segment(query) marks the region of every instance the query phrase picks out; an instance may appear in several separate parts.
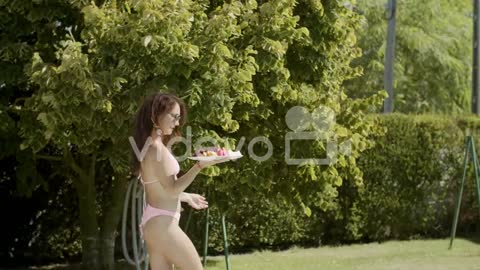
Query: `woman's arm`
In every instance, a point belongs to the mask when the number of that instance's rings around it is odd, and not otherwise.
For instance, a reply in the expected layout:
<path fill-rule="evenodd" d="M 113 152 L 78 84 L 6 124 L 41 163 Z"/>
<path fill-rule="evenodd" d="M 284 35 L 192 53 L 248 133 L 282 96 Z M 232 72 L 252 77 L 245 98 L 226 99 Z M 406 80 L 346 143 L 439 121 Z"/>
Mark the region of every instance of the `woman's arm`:
<path fill-rule="evenodd" d="M 187 193 L 187 203 L 193 208 L 197 210 L 201 210 L 207 208 L 208 208 L 208 203 L 206 200 L 206 198 L 201 195 L 193 193 Z"/>
<path fill-rule="evenodd" d="M 201 170 L 203 168 L 207 167 L 227 161 L 229 157 L 225 157 L 225 158 L 217 160 L 207 161 L 200 161 L 193 166 L 184 174 L 180 177 L 176 179 L 174 175 L 164 175 L 163 177 L 159 177 L 161 182 L 164 187 L 169 193 L 174 194 L 180 197 L 187 187 L 190 185 Z M 171 170 L 172 165 L 168 162 L 167 155 L 172 155 L 167 152 L 167 148 L 160 143 L 157 143 L 157 157 L 156 162 L 161 163 L 163 173 Z M 160 162 L 162 161 L 167 161 L 167 162 Z"/>
<path fill-rule="evenodd" d="M 179 196 L 179 200 L 182 202 L 188 202 L 188 201 L 190 194 L 185 192 L 182 192 Z"/>
<path fill-rule="evenodd" d="M 201 195 L 193 193 L 190 193 L 182 192 L 179 196 L 180 201 L 187 203 L 188 205 L 197 210 L 201 210 L 207 208 L 208 208 L 208 203 L 205 198 Z"/>
<path fill-rule="evenodd" d="M 193 181 L 200 171 L 201 170 L 200 166 L 196 165 L 194 165 L 190 170 L 179 178 L 175 180 L 173 180 L 173 182 L 171 186 L 172 190 L 171 190 L 174 194 L 178 194 L 180 198 L 181 197 L 185 190 Z"/>
<path fill-rule="evenodd" d="M 228 160 L 227 156 L 226 158 L 212 161 L 209 161 L 205 162 L 201 161 L 197 163 L 186 173 L 176 180 L 173 180 L 173 182 L 170 182 L 172 187 L 171 190 L 172 190 L 174 194 L 178 194 L 180 196 L 189 185 L 190 185 L 201 170 L 203 168 L 207 167 L 228 161 Z"/>
<path fill-rule="evenodd" d="M 172 161 L 171 154 L 167 151 L 169 151 L 163 144 L 160 140 L 154 140 L 152 151 L 155 151 L 150 155 L 146 156 L 153 162 L 154 166 L 159 166 L 157 172 L 160 173 L 156 176 L 160 181 L 160 182 L 166 191 L 171 194 L 175 195 L 182 199 L 185 199 L 185 193 L 183 196 L 182 194 L 185 190 L 193 181 L 200 171 L 202 166 L 198 165 L 194 165 L 193 167 L 180 177 L 176 178 L 174 174 L 174 169 L 176 161 Z"/>

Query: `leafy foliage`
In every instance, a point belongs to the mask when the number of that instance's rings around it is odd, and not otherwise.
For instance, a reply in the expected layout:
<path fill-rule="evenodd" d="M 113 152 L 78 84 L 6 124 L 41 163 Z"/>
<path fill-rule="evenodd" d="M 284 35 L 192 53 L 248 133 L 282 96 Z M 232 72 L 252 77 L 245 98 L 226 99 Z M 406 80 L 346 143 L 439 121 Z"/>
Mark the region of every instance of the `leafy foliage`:
<path fill-rule="evenodd" d="M 271 1 L 258 6 L 255 1 L 224 3 L 209 14 L 205 14 L 206 2 L 146 1 L 126 1 L 123 6 L 103 5 L 87 5 L 83 9 L 85 27 L 78 42 L 72 37 L 63 42 L 56 53 L 58 65 L 47 64 L 38 54 L 34 55 L 30 71 L 32 82 L 40 87 L 39 92 L 28 100 L 27 107 L 38 112 L 36 133 L 22 129 L 26 144 L 38 151 L 51 141 L 61 149 L 72 149 L 86 155 L 97 153 L 110 161 L 113 167 L 122 171 L 127 170 L 126 153 L 129 147 L 125 140 L 132 115 L 143 95 L 162 89 L 174 90 L 186 100 L 192 112 L 190 120 L 196 137 L 208 134 L 220 137 L 228 136 L 232 143 L 243 135 L 248 141 L 257 136 L 266 136 L 274 145 L 274 158 L 259 164 L 247 159 L 242 160 L 243 177 L 248 178 L 238 188 L 256 191 L 281 193 L 287 198 L 305 200 L 306 204 L 318 203 L 318 197 L 325 198 L 319 203 L 324 209 L 336 195 L 335 188 L 341 184 L 338 168 L 361 176 L 353 161 L 369 145 L 366 135 L 374 131 L 373 125 L 362 114 L 362 110 L 381 101 L 381 95 L 365 101 L 352 101 L 342 94 L 341 86 L 344 79 L 357 75 L 349 66 L 352 57 L 360 54 L 355 45 L 354 31 L 359 17 L 335 1 L 324 5 L 317 2 Z M 332 108 L 337 115 L 335 131 L 340 140 L 353 136 L 353 155 L 349 158 L 341 158 L 339 165 L 323 168 L 307 165 L 297 169 L 284 167 L 283 158 L 284 134 L 289 131 L 282 119 L 288 109 L 296 105 L 302 105 L 310 109 L 323 105 Z M 230 168 L 224 168 L 221 179 L 215 186 L 218 192 L 222 186 L 238 185 L 238 172 Z M 326 148 L 324 144 L 319 144 L 319 148 L 304 153 L 313 154 Z M 275 185 L 254 179 L 278 179 Z M 313 190 L 307 197 L 300 196 L 301 190 Z"/>
<path fill-rule="evenodd" d="M 270 246 L 281 247 L 293 245 L 341 244 L 362 241 L 382 241 L 394 239 L 403 239 L 445 237 L 450 231 L 454 208 L 463 171 L 463 163 L 465 147 L 464 138 L 468 126 L 478 142 L 479 130 L 479 119 L 471 116 L 445 117 L 430 115 L 409 116 L 400 114 L 372 115 L 378 126 L 386 128 L 383 135 L 374 135 L 375 146 L 362 153 L 357 162 L 363 176 L 363 184 L 359 189 L 355 184 L 355 175 L 348 176 L 338 190 L 335 207 L 326 211 L 319 207 L 312 207 L 312 215 L 309 219 L 302 215 L 302 209 L 298 205 L 285 203 L 282 198 L 270 198 L 262 200 L 253 200 L 245 199 L 233 205 L 227 217 L 231 248 L 236 251 L 243 251 L 254 248 Z M 467 176 L 459 222 L 458 233 L 472 233 L 479 218 L 478 203 L 475 191 L 474 174 L 471 166 Z M 212 226 L 210 228 L 211 248 L 222 249 L 222 236 L 219 211 L 211 211 Z M 197 216 L 198 226 L 190 233 L 201 242 L 203 217 Z M 235 197 L 236 189 L 231 189 L 227 195 Z"/>
<path fill-rule="evenodd" d="M 395 238 L 406 238 L 427 235 L 438 236 L 447 234 L 450 230 L 452 214 L 462 174 L 465 148 L 464 139 L 464 130 L 457 119 L 428 115 L 415 117 L 397 114 L 381 117 L 381 124 L 389 128 L 384 137 L 376 138 L 376 146 L 368 151 L 359 159 L 359 164 L 364 173 L 365 189 L 357 195 L 358 199 L 357 203 L 352 205 L 356 210 L 360 221 L 359 232 L 370 239 L 380 240 Z M 473 170 L 470 170 L 467 181 L 469 184 L 464 196 L 465 200 L 462 208 L 463 216 L 475 209 L 475 205 L 471 203 L 474 197 L 473 186 Z"/>
<path fill-rule="evenodd" d="M 469 112 L 471 65 L 472 28 L 471 7 L 471 1 L 457 1 L 445 0 L 437 1 L 429 0 L 427 1 L 399 1 L 397 5 L 396 26 L 396 37 L 394 71 L 394 107 L 396 112 L 411 113 L 420 113 L 424 112 L 437 113 L 456 113 Z M 383 88 L 384 62 L 386 43 L 386 34 L 387 24 L 385 6 L 385 1 L 369 0 L 367 1 L 358 1 L 357 9 L 363 12 L 365 16 L 358 34 L 359 38 L 358 42 L 363 52 L 362 56 L 354 62 L 354 66 L 363 69 L 363 75 L 348 82 L 346 90 L 349 96 L 356 97 L 363 97 L 368 96 Z"/>
<path fill-rule="evenodd" d="M 16 112 L 19 116 L 20 149 L 65 165 L 60 172 L 69 177 L 73 175 L 79 201 L 83 251 L 95 250 L 99 230 L 111 238 L 117 212 L 108 211 L 107 199 L 101 197 L 103 189 L 111 189 L 112 201 L 119 202 L 123 193 L 123 182 L 129 173 L 130 131 L 132 117 L 145 96 L 158 91 L 176 92 L 190 107 L 189 122 L 194 133 L 193 142 L 206 135 L 219 139 L 222 144 L 236 145 L 243 136 L 248 143 L 260 136 L 267 138 L 273 145 L 273 157 L 260 163 L 246 157 L 235 166 L 223 166 L 206 170 L 203 177 L 193 188 L 210 190 L 210 201 L 224 213 L 237 202 L 262 196 L 285 200 L 302 208 L 305 214 L 310 215 L 312 205 L 324 211 L 338 208 L 338 188 L 351 179 L 354 189 L 362 186 L 362 174 L 355 161 L 361 153 L 374 144 L 368 137 L 381 131 L 365 113 L 379 105 L 384 97 L 381 93 L 364 100 L 352 100 L 343 93 L 342 83 L 359 75 L 358 69 L 349 67 L 352 59 L 361 55 L 354 36 L 361 17 L 345 7 L 343 1 L 306 1 L 278 0 L 262 2 L 249 1 L 176 1 L 132 0 L 101 2 L 71 1 L 64 4 L 73 21 L 51 20 L 56 30 L 48 32 L 58 38 L 44 51 L 33 46 L 26 69 L 26 83 L 31 91 Z M 336 120 L 330 131 L 338 142 L 351 141 L 352 150 L 349 155 L 339 154 L 337 163 L 324 166 L 305 164 L 297 167 L 285 165 L 285 134 L 292 131 L 287 126 L 284 118 L 289 109 L 299 104 L 311 111 L 320 106 L 328 107 L 335 113 Z M 310 146 L 306 144 L 294 150 L 294 155 L 313 157 L 327 154 L 326 141 L 319 141 Z M 105 178 L 99 175 L 106 162 L 115 177 Z M 257 154 L 266 150 L 265 145 L 258 143 L 254 149 Z M 109 185 L 95 185 L 94 181 L 108 181 Z M 192 164 L 185 162 L 183 169 Z"/>

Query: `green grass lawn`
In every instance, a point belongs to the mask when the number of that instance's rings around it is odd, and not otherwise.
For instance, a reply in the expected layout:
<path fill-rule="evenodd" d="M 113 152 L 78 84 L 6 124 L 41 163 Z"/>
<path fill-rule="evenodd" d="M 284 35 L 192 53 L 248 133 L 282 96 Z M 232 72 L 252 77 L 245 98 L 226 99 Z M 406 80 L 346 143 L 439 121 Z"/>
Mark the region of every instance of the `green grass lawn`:
<path fill-rule="evenodd" d="M 380 244 L 376 243 L 334 247 L 327 247 L 307 249 L 295 248 L 281 252 L 257 252 L 245 255 L 230 255 L 231 270 L 253 270 L 257 269 L 268 270 L 317 270 L 321 269 L 334 270 L 351 270 L 355 269 L 376 270 L 385 269 L 398 270 L 441 270 L 445 269 L 460 270 L 480 270 L 480 243 L 462 239 L 455 239 L 452 250 L 448 250 L 449 239 L 441 240 L 420 240 L 387 242 Z M 210 257 L 206 270 L 215 270 L 226 269 L 224 257 Z"/>
<path fill-rule="evenodd" d="M 452 250 L 448 250 L 449 239 L 440 239 L 438 240 L 428 240 L 394 241 L 382 243 L 361 244 L 346 246 L 313 248 L 309 249 L 295 248 L 280 252 L 258 252 L 242 255 L 230 255 L 231 270 L 356 270 L 447 270 L 480 270 L 480 241 L 460 239 L 455 240 Z M 225 270 L 224 256 L 215 257 L 209 257 L 206 270 Z M 76 270 L 80 268 L 77 264 L 67 266 L 55 266 L 35 268 L 30 269 Z M 135 269 L 124 262 L 117 265 L 116 270 L 131 270 Z"/>

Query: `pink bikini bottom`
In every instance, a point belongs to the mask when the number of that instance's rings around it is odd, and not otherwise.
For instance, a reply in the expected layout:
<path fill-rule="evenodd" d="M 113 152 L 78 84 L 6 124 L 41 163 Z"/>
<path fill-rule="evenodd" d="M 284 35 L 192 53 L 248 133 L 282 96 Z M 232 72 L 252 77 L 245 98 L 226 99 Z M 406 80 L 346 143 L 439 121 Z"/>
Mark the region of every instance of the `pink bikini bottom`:
<path fill-rule="evenodd" d="M 143 233 L 143 228 L 148 221 L 152 218 L 158 216 L 168 216 L 172 217 L 177 220 L 177 223 L 180 219 L 180 213 L 162 209 L 154 207 L 148 204 L 146 204 L 146 205 L 143 212 L 142 221 L 140 225 L 140 227 Z"/>

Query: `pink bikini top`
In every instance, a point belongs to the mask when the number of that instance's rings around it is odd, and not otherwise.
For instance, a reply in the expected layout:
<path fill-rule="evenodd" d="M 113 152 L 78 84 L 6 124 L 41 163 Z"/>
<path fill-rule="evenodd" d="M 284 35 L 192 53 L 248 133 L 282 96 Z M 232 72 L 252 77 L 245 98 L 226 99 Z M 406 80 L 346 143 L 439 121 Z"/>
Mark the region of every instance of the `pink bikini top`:
<path fill-rule="evenodd" d="M 173 175 L 175 176 L 175 180 L 180 170 L 180 167 L 178 162 L 173 155 L 169 150 L 165 150 L 169 153 L 167 155 L 163 155 L 163 157 L 166 157 L 165 164 L 163 167 L 166 171 L 167 176 Z M 140 173 L 138 177 L 140 179 L 143 184 L 149 184 L 154 183 L 159 181 L 160 180 L 144 181 Z"/>
<path fill-rule="evenodd" d="M 176 178 L 176 176 L 180 171 L 180 167 L 178 162 L 171 152 L 168 150 L 167 149 L 168 154 L 166 156 L 166 163 L 164 167 L 164 168 L 168 168 L 167 171 L 167 175 L 175 175 Z"/>

